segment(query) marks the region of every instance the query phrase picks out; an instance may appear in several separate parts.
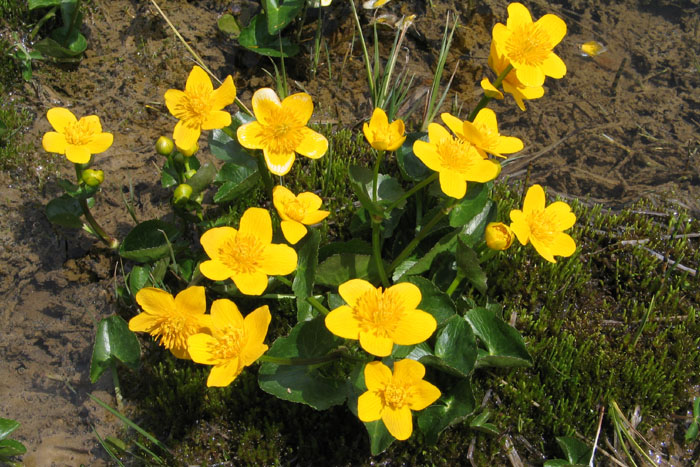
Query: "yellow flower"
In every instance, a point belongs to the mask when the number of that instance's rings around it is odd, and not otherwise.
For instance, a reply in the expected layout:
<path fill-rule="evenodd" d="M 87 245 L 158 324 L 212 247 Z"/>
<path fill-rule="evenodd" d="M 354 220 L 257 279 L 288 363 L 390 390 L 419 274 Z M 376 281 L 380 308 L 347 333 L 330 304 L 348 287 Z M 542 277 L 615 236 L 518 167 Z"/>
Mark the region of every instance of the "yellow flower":
<path fill-rule="evenodd" d="M 368 390 L 358 398 L 358 417 L 364 422 L 369 422 L 381 419 L 391 435 L 400 440 L 406 440 L 411 436 L 413 427 L 411 411 L 423 410 L 437 400 L 441 394 L 440 390 L 432 384 L 424 380 L 425 368 L 420 362 L 408 359 L 404 359 L 394 363 L 393 373 L 386 365 L 379 361 L 368 363 L 364 369 L 365 383 Z"/>
<path fill-rule="evenodd" d="M 328 211 L 319 210 L 322 203 L 322 199 L 314 193 L 308 192 L 304 192 L 296 196 L 289 190 L 282 186 L 276 186 L 273 190 L 273 203 L 279 214 L 282 219 L 281 224 L 281 228 L 285 238 L 290 244 L 295 244 L 306 235 L 307 231 L 306 225 L 313 225 L 319 223 L 329 215 Z"/>
<path fill-rule="evenodd" d="M 493 39 L 499 52 L 513 65 L 518 80 L 526 86 L 540 86 L 544 83 L 545 77 L 562 78 L 566 72 L 566 65 L 552 50 L 565 36 L 567 28 L 563 20 L 552 14 L 547 14 L 534 23 L 527 8 L 520 3 L 511 3 L 508 7 L 508 15 L 507 24 L 497 23 L 493 29 Z"/>
<path fill-rule="evenodd" d="M 387 115 L 382 108 L 375 108 L 369 123 L 363 123 L 363 131 L 366 138 L 369 143 L 374 149 L 379 150 L 394 151 L 400 147 L 406 139 L 404 123 L 400 118 L 389 124 Z"/>
<path fill-rule="evenodd" d="M 466 193 L 467 181 L 482 183 L 495 179 L 500 172 L 500 165 L 488 159 L 483 158 L 472 144 L 459 138 L 454 138 L 445 128 L 438 124 L 432 123 L 428 127 L 429 142 L 418 140 L 413 145 L 414 154 L 430 169 L 439 172 L 439 180 L 442 191 L 448 196 L 459 199 L 463 198 Z"/>
<path fill-rule="evenodd" d="M 497 222 L 491 222 L 486 226 L 485 233 L 485 240 L 486 244 L 490 249 L 502 251 L 508 249 L 511 245 L 515 237 L 510 227 L 503 223 Z"/>
<path fill-rule="evenodd" d="M 200 286 L 192 286 L 178 293 L 175 298 L 168 292 L 155 288 L 148 287 L 140 289 L 135 298 L 143 312 L 129 320 L 129 330 L 136 332 L 148 332 L 154 337 L 160 337 L 159 343 L 172 352 L 179 359 L 191 359 L 187 349 L 187 338 L 197 333 L 204 332 L 211 326 L 210 316 L 204 314 L 206 310 L 205 288 Z"/>
<path fill-rule="evenodd" d="M 257 120 L 240 126 L 237 131 L 237 136 L 240 144 L 244 147 L 250 149 L 262 149 L 266 163 L 271 173 L 281 176 L 288 173 L 295 159 L 295 153 L 314 159 L 322 157 L 328 149 L 328 141 L 324 136 L 312 130 L 306 126 L 313 112 L 313 104 L 310 96 L 305 93 L 299 93 L 286 97 L 282 102 L 272 89 L 262 88 L 255 92 L 252 99 L 253 111 Z"/>
<path fill-rule="evenodd" d="M 56 107 L 48 110 L 47 117 L 49 122 L 56 131 L 45 133 L 42 140 L 42 147 L 48 152 L 65 155 L 70 162 L 84 164 L 89 163 L 91 155 L 106 151 L 113 144 L 113 135 L 109 133 L 103 133 L 99 117 L 94 115 L 86 116 L 78 120 L 70 110 L 64 108 Z"/>
<path fill-rule="evenodd" d="M 441 114 L 442 121 L 461 139 L 474 145 L 483 158 L 487 158 L 487 152 L 501 158 L 506 158 L 501 154 L 508 154 L 517 152 L 523 149 L 523 143 L 519 138 L 500 135 L 498 130 L 496 114 L 492 109 L 484 108 L 478 112 L 473 122 L 464 121 L 448 113 Z"/>
<path fill-rule="evenodd" d="M 180 120 L 174 128 L 173 137 L 177 146 L 185 149 L 194 147 L 198 140 L 202 130 L 210 130 L 223 128 L 231 124 L 231 115 L 222 109 L 235 101 L 236 89 L 231 76 L 227 76 L 223 83 L 218 89 L 214 90 L 211 80 L 205 71 L 198 66 L 194 66 L 189 74 L 184 91 L 173 89 L 167 90 L 165 94 L 166 105 L 171 114 Z"/>
<path fill-rule="evenodd" d="M 386 4 L 390 0 L 368 0 L 363 2 L 363 8 L 366 9 L 376 9 Z"/>
<path fill-rule="evenodd" d="M 273 234 L 270 215 L 267 210 L 259 208 L 249 208 L 244 213 L 240 221 L 240 230 L 229 227 L 212 228 L 202 235 L 200 241 L 210 260 L 200 263 L 200 271 L 206 277 L 216 281 L 231 278 L 241 293 L 248 295 L 261 295 L 268 285 L 268 275 L 288 275 L 296 269 L 297 257 L 295 250 L 287 245 L 271 243 Z"/>
<path fill-rule="evenodd" d="M 207 380 L 207 386 L 223 387 L 228 385 L 240 374 L 244 367 L 251 365 L 263 355 L 268 348 L 263 342 L 265 338 L 271 318 L 270 312 L 267 305 L 258 308 L 244 318 L 234 303 L 227 299 L 221 299 L 213 302 L 211 309 L 211 334 L 199 333 L 189 337 L 187 341 L 189 351 L 193 361 L 200 364 L 213 365 Z"/>
<path fill-rule="evenodd" d="M 422 300 L 422 295 L 417 286 L 407 282 L 396 284 L 383 291 L 363 279 L 353 279 L 339 285 L 339 295 L 348 303 L 333 310 L 325 317 L 325 323 L 330 332 L 340 337 L 359 340 L 360 346 L 370 354 L 383 357 L 390 355 L 394 344 L 403 345 L 413 345 L 427 340 L 435 331 L 437 324 L 433 316 L 416 308 Z"/>
<path fill-rule="evenodd" d="M 543 188 L 537 184 L 530 187 L 526 194 L 522 210 L 511 210 L 510 217 L 512 222 L 510 226 L 521 244 L 525 245 L 530 241 L 538 253 L 550 262 L 555 263 L 554 255 L 566 257 L 571 256 L 576 250 L 575 242 L 569 235 L 562 232 L 575 224 L 576 217 L 567 203 L 559 201 L 545 207 L 545 196 Z"/>
<path fill-rule="evenodd" d="M 544 94 L 544 89 L 541 85 L 531 87 L 523 85 L 518 79 L 514 68 L 506 76 L 502 82 L 503 90 L 513 96 L 518 106 L 522 111 L 526 110 L 523 100 L 541 98 Z M 509 64 L 508 60 L 504 56 L 498 52 L 494 42 L 492 42 L 490 54 L 488 60 L 489 66 L 498 77 L 506 69 Z M 481 82 L 481 86 L 484 90 L 485 94 L 493 98 L 502 99 L 504 95 L 485 77 Z"/>

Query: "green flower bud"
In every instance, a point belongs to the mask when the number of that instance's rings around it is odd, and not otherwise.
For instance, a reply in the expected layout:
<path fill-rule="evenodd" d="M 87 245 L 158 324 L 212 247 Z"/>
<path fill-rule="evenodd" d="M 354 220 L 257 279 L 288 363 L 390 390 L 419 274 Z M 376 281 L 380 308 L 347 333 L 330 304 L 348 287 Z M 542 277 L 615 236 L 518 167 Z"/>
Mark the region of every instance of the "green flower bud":
<path fill-rule="evenodd" d="M 188 169 L 190 170 L 186 171 L 184 175 L 185 179 L 189 179 L 197 173 L 198 172 L 194 169 Z"/>
<path fill-rule="evenodd" d="M 184 160 L 185 160 L 184 156 L 179 152 L 175 152 L 173 156 L 173 161 L 176 163 L 180 164 L 184 164 Z"/>
<path fill-rule="evenodd" d="M 81 178 L 83 182 L 87 185 L 91 187 L 95 187 L 101 184 L 104 180 L 104 172 L 101 170 L 86 169 L 82 171 Z"/>
<path fill-rule="evenodd" d="M 199 148 L 198 143 L 196 143 L 191 147 L 186 149 L 178 146 L 177 148 L 180 153 L 184 156 L 186 157 L 190 157 L 194 155 L 198 150 Z"/>
<path fill-rule="evenodd" d="M 157 139 L 156 145 L 156 150 L 160 155 L 167 156 L 171 154 L 174 148 L 174 144 L 172 140 L 166 136 L 162 136 Z"/>
<path fill-rule="evenodd" d="M 183 183 L 178 186 L 175 190 L 173 196 L 173 200 L 175 204 L 181 204 L 189 200 L 192 194 L 193 190 L 191 186 Z"/>

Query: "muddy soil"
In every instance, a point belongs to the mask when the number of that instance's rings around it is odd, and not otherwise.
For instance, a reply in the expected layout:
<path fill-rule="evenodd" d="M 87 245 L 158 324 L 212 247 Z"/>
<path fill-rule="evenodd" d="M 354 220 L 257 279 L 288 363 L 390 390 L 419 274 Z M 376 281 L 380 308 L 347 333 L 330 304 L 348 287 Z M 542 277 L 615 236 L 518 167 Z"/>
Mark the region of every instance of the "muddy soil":
<path fill-rule="evenodd" d="M 565 19 L 570 31 L 557 50 L 569 68 L 564 80 L 547 80 L 545 98 L 527 102 L 528 111 L 520 112 L 509 97 L 491 106 L 498 112 L 501 132 L 519 136 L 526 143 L 522 156 L 504 168 L 502 177 L 541 183 L 564 196 L 583 197 L 615 208 L 643 197 L 657 198 L 700 213 L 700 20 L 698 1 L 660 2 L 589 0 L 551 2 L 525 1 L 536 19 L 549 11 Z M 103 436 L 117 431 L 120 424 L 89 400 L 89 392 L 114 405 L 113 387 L 107 375 L 90 385 L 88 374 L 96 321 L 115 312 L 114 287 L 120 276 L 119 263 L 86 233 L 53 228 L 42 213 L 44 204 L 61 192 L 52 178 L 41 188 L 3 173 L 0 203 L 0 292 L 4 305 L 0 311 L 0 372 L 1 416 L 16 419 L 23 425 L 13 434 L 28 446 L 25 465 L 102 465 L 107 461 L 92 432 L 93 427 Z M 114 146 L 95 158 L 95 165 L 107 174 L 96 213 L 106 230 L 122 237 L 133 225 L 124 206 L 123 193 L 133 190 L 137 217 L 145 220 L 166 212 L 169 195 L 157 182 L 161 163 L 152 148 L 157 136 L 170 133 L 175 122 L 164 107 L 163 94 L 168 88 L 182 88 L 193 61 L 149 2 L 130 0 L 92 1 L 82 29 L 90 46 L 78 66 L 40 65 L 33 82 L 25 87 L 25 103 L 37 117 L 26 139 L 38 141 L 50 128 L 44 113 L 52 106 L 67 106 L 77 115 L 98 114 L 105 130 L 114 133 Z M 506 2 L 485 0 L 468 9 L 468 1 L 392 2 L 385 8 L 394 14 L 417 14 L 416 22 L 406 38 L 410 71 L 417 76 L 409 100 L 421 99 L 429 85 L 447 10 L 457 10 L 461 24 L 446 66 L 449 73 L 460 63 L 452 86 L 465 112 L 480 96 L 479 82 L 484 74 L 493 23 L 506 20 Z M 352 33 L 348 4 L 337 0 L 327 11 L 324 35 L 330 48 L 331 76 L 324 61 L 313 78 L 308 57 L 287 63 L 294 90 L 305 89 L 316 101 L 315 121 L 354 127 L 371 115 L 359 45 L 348 54 Z M 269 60 L 246 51 L 216 31 L 216 20 L 222 13 L 237 10 L 249 16 L 254 3 L 163 1 L 163 10 L 219 78 L 232 73 L 242 102 L 249 103 L 254 90 L 274 83 L 263 70 L 273 71 Z M 590 39 L 604 43 L 609 51 L 594 58 L 581 56 L 579 46 Z M 65 176 L 73 176 L 67 162 L 59 161 Z M 312 39 L 314 26 L 305 27 L 303 37 Z M 381 37 L 389 45 L 394 33 L 386 30 Z"/>

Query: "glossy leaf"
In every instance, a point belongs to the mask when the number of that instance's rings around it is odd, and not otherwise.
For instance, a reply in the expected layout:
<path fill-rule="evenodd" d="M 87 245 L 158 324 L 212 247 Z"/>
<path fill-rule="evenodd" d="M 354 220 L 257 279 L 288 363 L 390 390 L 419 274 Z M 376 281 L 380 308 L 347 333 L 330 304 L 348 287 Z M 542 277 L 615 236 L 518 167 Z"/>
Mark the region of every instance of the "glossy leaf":
<path fill-rule="evenodd" d="M 458 273 L 469 281 L 480 293 L 485 294 L 487 290 L 487 277 L 480 265 L 479 259 L 476 253 L 465 243 L 465 236 L 459 236 L 456 251 L 456 260 Z"/>
<path fill-rule="evenodd" d="M 319 264 L 316 275 L 316 283 L 335 288 L 348 280 L 358 278 L 367 280 L 371 282 L 376 282 L 378 278 L 375 262 L 370 255 L 366 255 L 346 253 L 334 254 Z"/>
<path fill-rule="evenodd" d="M 148 285 L 152 285 L 150 282 L 150 269 L 145 266 L 134 266 L 129 274 L 129 287 L 131 295 L 134 296 L 144 287 Z"/>
<path fill-rule="evenodd" d="M 462 317 L 455 315 L 446 321 L 444 326 L 438 331 L 435 343 L 434 355 L 442 360 L 446 366 L 458 372 L 463 376 L 468 376 L 474 368 L 477 358 L 477 350 L 476 339 L 470 326 L 466 323 Z"/>
<path fill-rule="evenodd" d="M 52 200 L 46 205 L 45 210 L 46 216 L 51 223 L 70 228 L 80 228 L 83 224 L 81 217 L 83 213 L 78 200 L 65 194 Z"/>
<path fill-rule="evenodd" d="M 137 338 L 134 333 L 130 331 L 127 322 L 119 316 L 113 315 L 100 321 L 97 328 L 95 345 L 93 351 L 90 372 L 91 383 L 95 383 L 99 377 L 105 370 L 114 366 L 118 360 L 132 369 L 138 368 L 140 361 L 140 347 Z"/>
<path fill-rule="evenodd" d="M 462 420 L 473 412 L 476 407 L 476 403 L 473 393 L 470 380 L 467 378 L 462 378 L 448 391 L 442 394 L 438 401 L 425 409 L 418 414 L 418 425 L 425 436 L 426 442 L 434 445 L 437 441 L 439 433 L 449 426 Z"/>
<path fill-rule="evenodd" d="M 305 299 L 313 294 L 313 290 L 318 262 L 318 255 L 320 239 L 320 233 L 317 229 L 312 229 L 301 242 L 298 254 L 298 263 L 295 277 L 292 285 L 292 289 L 296 297 L 297 309 L 297 322 L 310 320 L 318 314 Z"/>
<path fill-rule="evenodd" d="M 413 151 L 413 145 L 416 140 L 428 141 L 427 132 L 417 132 L 408 134 L 402 146 L 396 152 L 396 157 L 400 171 L 403 177 L 412 181 L 420 181 L 428 177 L 433 173 L 420 159 L 416 157 Z"/>
<path fill-rule="evenodd" d="M 483 240 L 485 228 L 488 223 L 494 221 L 497 215 L 497 208 L 495 203 L 489 200 L 485 204 L 482 210 L 473 217 L 461 228 L 460 233 L 468 246 L 473 247 L 479 242 Z"/>
<path fill-rule="evenodd" d="M 221 16 L 217 21 L 217 25 L 220 31 L 227 34 L 233 38 L 239 37 L 241 30 L 240 26 L 237 20 L 232 15 L 227 13 Z"/>
<path fill-rule="evenodd" d="M 592 449 L 587 446 L 586 444 L 574 437 L 556 437 L 557 442 L 560 447 L 566 456 L 566 460 L 558 459 L 548 461 L 543 464 L 548 467 L 557 466 L 579 467 L 577 466 L 588 466 L 592 455 Z"/>
<path fill-rule="evenodd" d="M 43 7 L 48 7 L 57 6 L 61 4 L 63 0 L 28 0 L 27 4 L 30 11 L 31 10 Z"/>
<path fill-rule="evenodd" d="M 306 0 L 284 0 L 281 6 L 277 0 L 264 0 L 263 4 L 265 9 L 267 20 L 267 31 L 271 36 L 275 36 L 283 29 L 295 19 L 302 9 Z"/>
<path fill-rule="evenodd" d="M 26 447 L 20 442 L 13 439 L 6 439 L 1 441 L 0 442 L 0 461 L 4 460 L 11 457 L 18 456 L 22 455 L 26 453 Z M 11 462 L 10 465 L 14 465 Z"/>
<path fill-rule="evenodd" d="M 527 351 L 522 337 L 515 328 L 510 326 L 497 316 L 493 311 L 480 307 L 469 310 L 465 315 L 465 319 L 471 326 L 475 334 L 485 346 L 486 350 L 480 349 L 476 364 L 477 367 L 526 367 L 532 365 L 532 359 Z"/>
<path fill-rule="evenodd" d="M 279 38 L 277 34 L 273 36 L 268 33 L 267 26 L 267 20 L 265 14 L 258 14 L 252 18 L 248 26 L 242 29 L 238 39 L 240 44 L 246 48 L 261 55 L 276 57 L 291 57 L 299 53 L 299 46 L 293 43 L 286 37 Z"/>
<path fill-rule="evenodd" d="M 449 220 L 452 227 L 461 227 L 481 213 L 489 200 L 489 196 L 491 183 L 482 184 L 473 182 L 469 182 L 466 194 L 450 212 Z"/>
<path fill-rule="evenodd" d="M 170 250 L 170 244 L 179 237 L 180 232 L 176 226 L 160 220 L 155 219 L 143 222 L 134 227 L 127 235 L 121 245 L 119 251 L 120 256 L 124 258 L 139 262 L 150 262 L 161 258 L 169 254 Z"/>
<path fill-rule="evenodd" d="M 6 439 L 6 437 L 20 426 L 20 423 L 12 419 L 0 418 L 0 440 Z"/>
<path fill-rule="evenodd" d="M 420 289 L 422 297 L 419 307 L 419 309 L 431 314 L 436 320 L 439 326 L 443 324 L 446 320 L 455 315 L 456 310 L 455 305 L 451 298 L 437 287 L 434 283 L 420 276 L 410 276 L 400 282 L 409 282 L 415 285 Z"/>

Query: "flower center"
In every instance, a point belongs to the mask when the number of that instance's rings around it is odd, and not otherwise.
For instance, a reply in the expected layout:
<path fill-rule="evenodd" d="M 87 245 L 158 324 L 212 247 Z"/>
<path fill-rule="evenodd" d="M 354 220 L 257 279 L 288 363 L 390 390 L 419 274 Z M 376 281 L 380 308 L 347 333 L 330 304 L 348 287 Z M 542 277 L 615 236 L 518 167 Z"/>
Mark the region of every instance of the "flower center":
<path fill-rule="evenodd" d="M 272 118 L 270 118 L 271 123 L 263 125 L 261 137 L 264 141 L 264 147 L 270 152 L 277 154 L 287 154 L 294 152 L 303 139 L 303 129 L 305 125 L 299 123 L 293 114 L 281 108 L 273 112 Z"/>
<path fill-rule="evenodd" d="M 201 127 L 205 119 L 211 112 L 211 92 L 204 86 L 198 86 L 191 90 L 186 91 L 186 98 L 181 101 L 175 115 L 180 120 L 184 121 L 187 126 L 192 126 Z"/>
<path fill-rule="evenodd" d="M 448 170 L 463 174 L 469 170 L 474 165 L 475 159 L 471 153 L 474 149 L 471 143 L 457 139 L 451 138 L 445 138 L 436 144 L 437 150 L 442 166 Z M 474 151 L 478 158 L 482 158 Z"/>
<path fill-rule="evenodd" d="M 389 290 L 382 292 L 381 288 L 369 291 L 359 298 L 353 311 L 357 320 L 359 321 L 361 329 L 366 332 L 369 331 L 374 333 L 380 337 L 387 337 L 392 334 L 403 314 L 404 306 L 402 297 L 394 292 Z"/>
<path fill-rule="evenodd" d="M 228 240 L 219 250 L 219 258 L 224 264 L 236 273 L 252 273 L 259 269 L 259 264 L 264 250 L 264 246 L 256 237 L 249 235 L 241 235 L 239 232 L 234 239 Z"/>
<path fill-rule="evenodd" d="M 296 221 L 301 222 L 306 214 L 306 208 L 298 199 L 294 199 L 289 201 L 285 206 L 285 213 L 292 219 Z"/>
<path fill-rule="evenodd" d="M 408 391 L 402 386 L 396 385 L 390 383 L 385 387 L 383 396 L 384 400 L 384 405 L 389 407 L 393 409 L 398 409 L 402 407 L 406 404 L 406 400 Z"/>
<path fill-rule="evenodd" d="M 531 213 L 529 220 L 531 235 L 541 242 L 550 244 L 557 232 L 552 218 L 545 213 L 544 209 Z"/>
<path fill-rule="evenodd" d="M 78 146 L 87 144 L 95 133 L 92 127 L 87 120 L 81 119 L 65 127 L 64 133 L 67 143 Z"/>
<path fill-rule="evenodd" d="M 171 315 L 162 318 L 158 326 L 151 333 L 153 337 L 160 335 L 160 343 L 167 349 L 178 348 L 183 349 L 187 347 L 186 341 L 188 337 L 196 333 L 198 328 L 180 312 L 176 310 Z"/>
<path fill-rule="evenodd" d="M 244 329 L 229 325 L 224 328 L 221 336 L 218 336 L 218 344 L 211 343 L 212 347 L 210 350 L 213 357 L 221 362 L 229 361 L 239 357 L 245 345 L 246 337 Z"/>
<path fill-rule="evenodd" d="M 550 40 L 547 31 L 542 28 L 537 28 L 534 22 L 529 24 L 522 24 L 515 29 L 506 41 L 505 48 L 509 59 L 516 65 L 530 65 L 532 66 L 541 65 L 549 55 L 551 51 Z"/>

